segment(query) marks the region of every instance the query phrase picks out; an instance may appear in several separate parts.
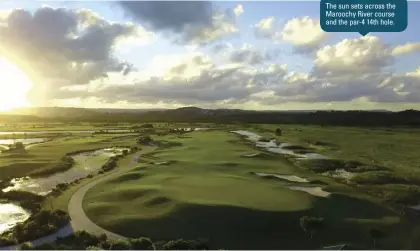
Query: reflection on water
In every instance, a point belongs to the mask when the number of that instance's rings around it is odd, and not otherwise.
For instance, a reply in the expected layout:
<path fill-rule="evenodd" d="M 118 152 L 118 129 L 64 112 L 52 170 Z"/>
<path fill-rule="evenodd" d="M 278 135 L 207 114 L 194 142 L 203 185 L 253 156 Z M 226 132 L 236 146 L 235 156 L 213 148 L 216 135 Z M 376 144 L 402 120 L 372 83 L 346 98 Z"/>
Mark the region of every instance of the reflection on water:
<path fill-rule="evenodd" d="M 90 130 L 62 130 L 64 131 L 56 130 L 53 130 L 49 131 L 32 131 L 8 132 L 0 132 L 0 135 L 4 135 L 21 134 L 49 134 L 68 133 L 91 133 L 98 132 L 100 131 Z M 126 129 L 112 129 L 108 130 L 102 130 L 104 131 L 112 133 L 120 133 L 131 132 L 134 130 Z"/>
<path fill-rule="evenodd" d="M 72 156 L 75 161 L 75 165 L 69 170 L 51 175 L 52 176 L 37 178 L 30 178 L 26 177 L 22 178 L 17 178 L 12 180 L 12 185 L 2 190 L 4 192 L 14 190 L 27 191 L 41 195 L 45 195 L 47 194 L 60 183 L 69 183 L 79 178 L 83 178 L 92 173 L 96 173 L 106 162 L 111 156 L 121 155 L 123 150 L 129 150 L 126 148 L 109 148 L 77 154 Z"/>
<path fill-rule="evenodd" d="M 24 144 L 28 144 L 39 143 L 45 141 L 45 139 L 43 138 L 25 138 L 23 139 L 0 139 L 0 145 L 7 145 L 14 144 L 16 142 L 22 142 Z"/>
<path fill-rule="evenodd" d="M 7 230 L 13 227 L 18 223 L 23 222 L 29 218 L 30 214 L 30 213 L 21 207 L 20 207 L 18 203 L 10 203 L 12 202 L 2 203 L 0 201 L 0 233 L 2 233 Z"/>
<path fill-rule="evenodd" d="M 290 149 L 283 148 L 291 145 L 287 143 L 280 143 L 279 145 L 275 139 L 268 141 L 261 141 L 259 140 L 263 137 L 255 133 L 243 130 L 238 130 L 236 131 L 230 131 L 233 133 L 240 134 L 238 135 L 246 136 L 247 140 L 254 142 L 255 142 L 256 146 L 261 148 L 265 148 L 269 152 L 282 154 L 289 155 L 296 157 L 298 159 L 325 159 L 329 158 L 325 156 L 320 154 L 314 153 L 297 153 Z"/>

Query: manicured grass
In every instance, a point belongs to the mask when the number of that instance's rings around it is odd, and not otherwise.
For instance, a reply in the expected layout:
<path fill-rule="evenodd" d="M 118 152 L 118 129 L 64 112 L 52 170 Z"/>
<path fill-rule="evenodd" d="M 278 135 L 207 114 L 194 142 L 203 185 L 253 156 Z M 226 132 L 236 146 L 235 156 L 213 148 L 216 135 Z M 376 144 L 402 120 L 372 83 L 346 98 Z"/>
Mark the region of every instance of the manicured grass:
<path fill-rule="evenodd" d="M 182 146 L 158 150 L 153 156 L 168 161 L 170 165 L 151 165 L 134 169 L 118 177 L 95 186 L 85 195 L 84 208 L 88 216 L 97 224 L 116 233 L 130 237 L 148 236 L 153 239 L 174 239 L 179 238 L 192 239 L 201 237 L 208 238 L 212 248 L 243 249 L 294 249 L 317 248 L 322 244 L 329 244 L 339 242 L 351 242 L 371 247 L 367 232 L 371 226 L 389 229 L 391 237 L 379 244 L 389 248 L 399 248 L 404 240 L 400 235 L 402 226 L 397 215 L 355 190 L 303 169 L 298 168 L 281 156 L 270 156 L 266 158 L 245 158 L 240 155 L 258 152 L 258 150 L 243 142 L 238 136 L 223 131 L 193 132 L 180 137 L 169 135 L 157 139 L 180 142 Z M 292 174 L 312 180 L 319 180 L 325 182 L 323 188 L 335 193 L 329 198 L 316 197 L 300 191 L 289 190 L 284 186 L 291 183 L 275 179 L 264 179 L 250 173 L 261 172 L 285 174 Z M 305 215 L 324 216 L 328 226 L 312 240 L 299 226 L 299 218 Z"/>

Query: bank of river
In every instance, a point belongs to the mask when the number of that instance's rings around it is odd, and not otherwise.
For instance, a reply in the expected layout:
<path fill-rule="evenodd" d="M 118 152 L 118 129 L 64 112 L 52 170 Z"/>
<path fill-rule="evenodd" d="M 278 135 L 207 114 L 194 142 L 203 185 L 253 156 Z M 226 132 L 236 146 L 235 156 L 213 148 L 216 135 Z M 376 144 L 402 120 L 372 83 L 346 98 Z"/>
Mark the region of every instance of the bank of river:
<path fill-rule="evenodd" d="M 104 164 L 108 161 L 110 157 L 123 154 L 123 150 L 128 150 L 128 148 L 107 148 L 94 151 L 76 154 L 72 156 L 75 162 L 74 166 L 69 170 L 51 175 L 46 177 L 36 178 L 25 177 L 21 178 L 16 178 L 11 181 L 12 185 L 2 190 L 4 192 L 13 191 L 11 190 L 25 191 L 41 195 L 46 195 L 60 183 L 69 183 L 77 179 L 86 177 L 87 175 L 98 172 Z M 0 233 L 5 231 L 13 227 L 18 223 L 25 221 L 29 217 L 30 213 L 21 207 L 16 203 L 6 201 L 4 202 L 0 202 Z"/>
<path fill-rule="evenodd" d="M 77 154 L 71 156 L 75 162 L 74 166 L 68 170 L 45 177 L 35 178 L 26 177 L 16 178 L 11 181 L 12 185 L 4 189 L 3 192 L 7 192 L 13 190 L 26 191 L 41 195 L 45 195 L 47 194 L 60 183 L 69 183 L 79 178 L 83 178 L 92 173 L 96 173 L 107 162 L 110 157 L 122 154 L 123 150 L 129 150 L 126 148 L 107 148 L 94 151 Z"/>

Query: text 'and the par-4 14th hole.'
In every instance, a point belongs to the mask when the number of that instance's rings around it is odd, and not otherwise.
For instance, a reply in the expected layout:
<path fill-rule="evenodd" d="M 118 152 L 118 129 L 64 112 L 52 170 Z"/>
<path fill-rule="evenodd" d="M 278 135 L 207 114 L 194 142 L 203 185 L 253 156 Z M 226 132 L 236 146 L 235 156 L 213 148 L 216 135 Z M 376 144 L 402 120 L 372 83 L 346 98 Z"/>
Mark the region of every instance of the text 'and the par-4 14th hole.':
<path fill-rule="evenodd" d="M 407 28 L 408 20 L 407 0 L 321 0 L 320 5 L 320 20 L 321 28 L 327 32 L 357 32 L 363 35 L 365 35 L 371 32 L 402 32 Z"/>

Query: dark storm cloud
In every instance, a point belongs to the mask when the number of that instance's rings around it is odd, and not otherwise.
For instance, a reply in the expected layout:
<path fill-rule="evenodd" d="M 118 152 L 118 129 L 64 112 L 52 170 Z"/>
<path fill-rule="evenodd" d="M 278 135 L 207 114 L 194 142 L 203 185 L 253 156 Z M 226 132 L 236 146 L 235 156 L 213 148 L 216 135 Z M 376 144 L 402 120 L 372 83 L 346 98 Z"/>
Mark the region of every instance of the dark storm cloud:
<path fill-rule="evenodd" d="M 183 32 L 186 27 L 191 26 L 201 26 L 206 27 L 212 25 L 212 14 L 213 10 L 211 2 L 203 1 L 123 1 L 118 3 L 126 12 L 128 14 L 137 20 L 144 23 L 154 30 L 169 30 L 178 33 Z"/>
<path fill-rule="evenodd" d="M 214 7 L 212 3 L 207 1 L 124 1 L 116 3 L 122 7 L 126 14 L 147 28 L 156 31 L 171 32 L 177 35 L 173 41 L 178 44 L 193 43 L 203 45 L 227 35 L 237 33 L 235 16 L 232 9 L 222 10 Z"/>

